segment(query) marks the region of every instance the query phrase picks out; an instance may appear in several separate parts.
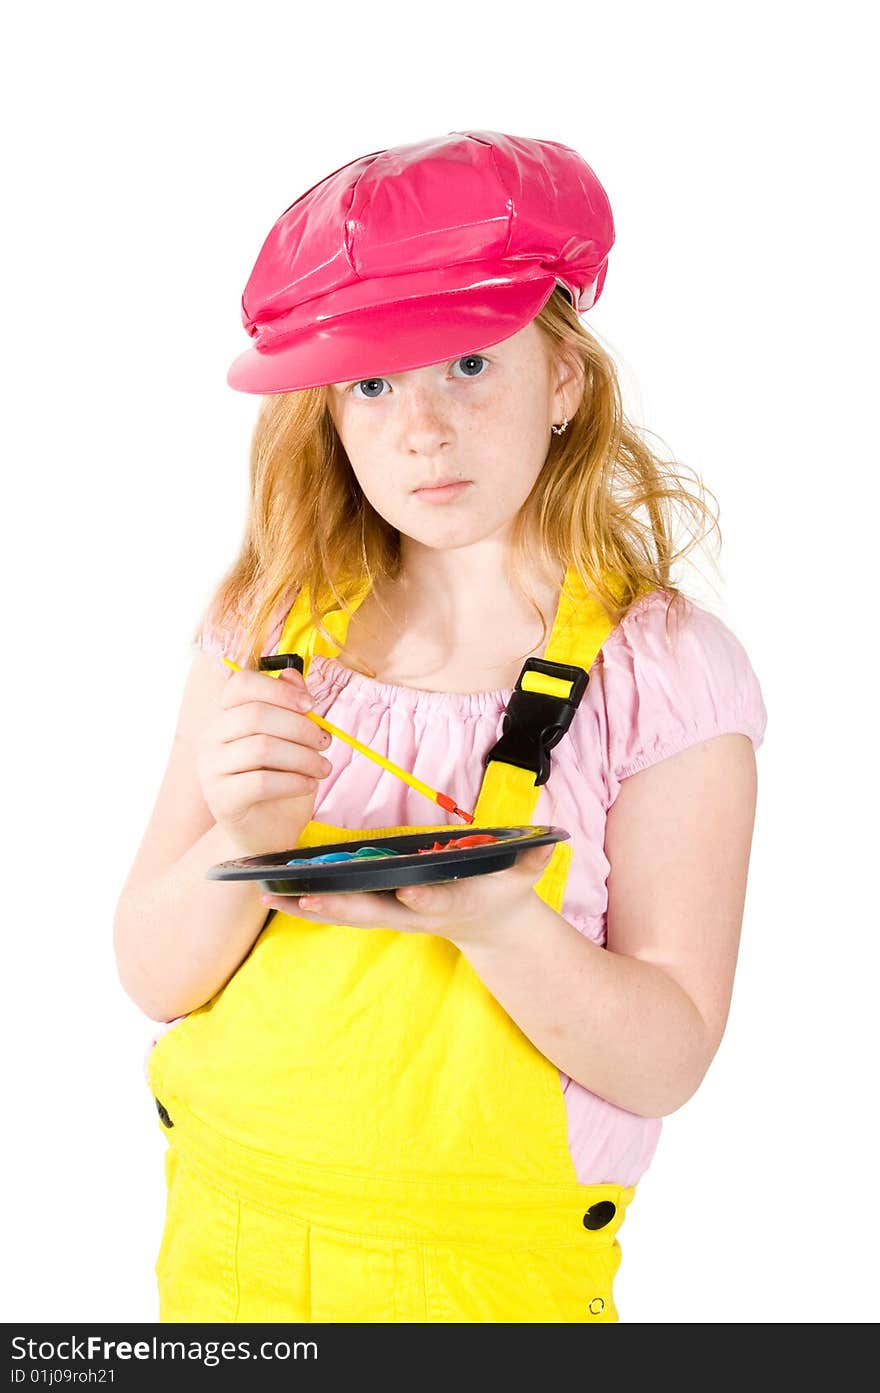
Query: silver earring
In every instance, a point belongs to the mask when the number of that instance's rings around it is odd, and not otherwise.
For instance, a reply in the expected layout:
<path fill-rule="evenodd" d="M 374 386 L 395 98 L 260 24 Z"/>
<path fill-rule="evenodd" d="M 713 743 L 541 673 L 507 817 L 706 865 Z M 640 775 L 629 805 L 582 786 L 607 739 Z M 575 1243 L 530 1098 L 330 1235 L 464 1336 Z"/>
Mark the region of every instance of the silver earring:
<path fill-rule="evenodd" d="M 565 417 L 561 426 L 551 425 L 551 431 L 558 435 L 564 433 L 569 423 L 567 417 Z"/>

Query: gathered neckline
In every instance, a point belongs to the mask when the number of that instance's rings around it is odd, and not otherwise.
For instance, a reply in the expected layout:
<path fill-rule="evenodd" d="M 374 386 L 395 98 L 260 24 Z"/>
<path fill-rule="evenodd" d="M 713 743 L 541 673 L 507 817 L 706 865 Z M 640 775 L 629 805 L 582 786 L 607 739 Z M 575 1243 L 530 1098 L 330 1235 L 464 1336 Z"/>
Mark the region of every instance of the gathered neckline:
<path fill-rule="evenodd" d="M 347 689 L 370 704 L 413 709 L 453 710 L 458 715 L 500 713 L 506 708 L 515 690 L 515 686 L 471 692 L 433 691 L 380 681 L 347 667 L 336 658 L 315 654 L 311 660 L 309 675 L 319 680 L 311 686 L 313 697 L 324 691 Z M 622 639 L 628 619 L 657 603 L 662 591 L 654 590 L 634 601 L 621 621 L 609 634 L 603 646 Z M 602 652 L 600 648 L 593 666 L 602 664 Z"/>
<path fill-rule="evenodd" d="M 514 687 L 468 692 L 434 691 L 380 681 L 345 666 L 338 659 L 314 654 L 309 669 L 309 678 L 317 675 L 319 688 L 346 688 L 376 704 L 416 707 L 454 708 L 461 712 L 478 714 L 489 710 L 500 711 L 505 708 L 513 693 Z"/>

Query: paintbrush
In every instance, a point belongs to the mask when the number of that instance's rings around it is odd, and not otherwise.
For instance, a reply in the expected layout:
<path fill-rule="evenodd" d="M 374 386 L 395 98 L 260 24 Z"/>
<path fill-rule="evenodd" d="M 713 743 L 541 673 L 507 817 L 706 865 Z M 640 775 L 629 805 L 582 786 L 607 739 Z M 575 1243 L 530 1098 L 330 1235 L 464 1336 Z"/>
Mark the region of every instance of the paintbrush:
<path fill-rule="evenodd" d="M 345 743 L 409 785 L 449 812 L 456 814 L 469 824 L 474 823 L 474 815 L 461 809 L 450 796 L 436 790 L 407 771 L 388 760 L 349 734 L 327 721 L 316 713 L 309 711 L 304 714 L 317 725 Z M 222 661 L 232 669 L 241 671 L 240 665 L 223 656 Z"/>

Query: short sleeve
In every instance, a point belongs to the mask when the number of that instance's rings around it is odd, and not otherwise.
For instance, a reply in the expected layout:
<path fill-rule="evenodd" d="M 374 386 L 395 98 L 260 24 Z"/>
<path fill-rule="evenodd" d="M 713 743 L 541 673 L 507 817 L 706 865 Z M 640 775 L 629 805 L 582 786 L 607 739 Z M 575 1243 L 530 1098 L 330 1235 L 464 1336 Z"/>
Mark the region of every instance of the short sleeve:
<path fill-rule="evenodd" d="M 667 593 L 655 592 L 630 610 L 603 646 L 602 679 L 608 738 L 609 770 L 617 781 L 715 735 L 745 733 L 756 749 L 763 743 L 767 717 L 760 684 L 742 643 L 720 618 L 687 599 L 681 617 L 670 616 L 667 636 Z"/>
<path fill-rule="evenodd" d="M 225 657 L 241 663 L 245 628 L 243 624 L 237 626 L 220 624 L 215 610 L 210 609 L 192 645 L 193 652 L 205 652 L 219 660 Z M 272 616 L 271 625 L 264 644 L 264 656 L 276 653 L 291 602 L 288 597 L 277 606 Z"/>
<path fill-rule="evenodd" d="M 212 611 L 204 621 L 193 643 L 193 651 L 207 653 L 219 659 L 225 655 L 233 659 L 238 651 L 239 630 L 220 627 Z"/>

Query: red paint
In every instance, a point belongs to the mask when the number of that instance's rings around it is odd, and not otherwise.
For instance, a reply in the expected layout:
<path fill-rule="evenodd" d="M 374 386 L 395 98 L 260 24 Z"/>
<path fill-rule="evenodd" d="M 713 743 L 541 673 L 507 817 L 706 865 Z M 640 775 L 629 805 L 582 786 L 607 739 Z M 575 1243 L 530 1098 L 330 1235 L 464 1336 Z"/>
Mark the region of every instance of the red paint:
<path fill-rule="evenodd" d="M 452 839 L 444 843 L 436 842 L 431 848 L 420 849 L 419 854 L 426 854 L 451 848 L 462 848 L 498 842 L 498 838 L 489 834 L 472 834 L 464 837 Z"/>

